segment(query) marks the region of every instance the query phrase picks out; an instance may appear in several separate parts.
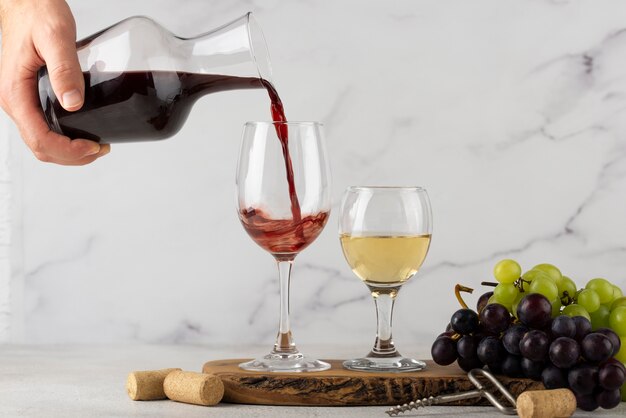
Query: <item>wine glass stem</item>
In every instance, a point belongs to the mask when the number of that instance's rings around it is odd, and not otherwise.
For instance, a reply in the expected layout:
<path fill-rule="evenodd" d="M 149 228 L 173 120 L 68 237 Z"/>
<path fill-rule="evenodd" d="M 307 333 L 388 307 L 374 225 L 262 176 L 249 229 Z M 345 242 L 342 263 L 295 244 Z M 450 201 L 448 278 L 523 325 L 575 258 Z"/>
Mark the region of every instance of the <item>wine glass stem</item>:
<path fill-rule="evenodd" d="M 279 273 L 280 299 L 280 311 L 279 330 L 273 352 L 273 354 L 290 354 L 297 353 L 297 349 L 293 340 L 290 327 L 289 312 L 290 278 L 293 260 L 278 260 L 277 262 Z"/>
<path fill-rule="evenodd" d="M 377 334 L 373 349 L 369 355 L 371 357 L 394 357 L 399 355 L 395 347 L 392 337 L 392 322 L 393 310 L 395 299 L 400 288 L 380 288 L 370 287 L 376 308 L 377 314 Z"/>

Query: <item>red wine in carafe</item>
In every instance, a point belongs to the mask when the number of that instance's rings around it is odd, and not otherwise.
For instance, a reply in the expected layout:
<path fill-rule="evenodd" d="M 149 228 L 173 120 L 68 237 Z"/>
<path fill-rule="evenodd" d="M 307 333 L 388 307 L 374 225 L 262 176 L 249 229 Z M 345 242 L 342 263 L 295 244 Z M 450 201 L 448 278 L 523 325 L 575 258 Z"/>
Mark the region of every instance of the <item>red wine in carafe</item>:
<path fill-rule="evenodd" d="M 85 90 L 85 98 L 82 108 L 74 112 L 68 112 L 61 105 L 47 81 L 41 82 L 45 66 L 40 72 L 40 98 L 43 110 L 49 126 L 54 130 L 73 139 L 80 138 L 109 143 L 164 139 L 173 135 L 181 129 L 195 101 L 206 94 L 238 89 L 264 88 L 263 82 L 259 78 L 166 71 L 84 72 Z"/>

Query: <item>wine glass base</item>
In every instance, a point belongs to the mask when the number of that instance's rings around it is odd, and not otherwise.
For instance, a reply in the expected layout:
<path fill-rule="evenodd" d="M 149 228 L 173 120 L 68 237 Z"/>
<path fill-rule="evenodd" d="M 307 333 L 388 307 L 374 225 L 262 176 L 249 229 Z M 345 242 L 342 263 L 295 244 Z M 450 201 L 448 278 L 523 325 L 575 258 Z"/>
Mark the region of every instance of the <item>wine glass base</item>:
<path fill-rule="evenodd" d="M 367 357 L 343 361 L 343 367 L 350 370 L 369 372 L 404 372 L 419 371 L 426 368 L 426 364 L 422 361 L 399 356 L 397 357 L 382 358 L 376 357 Z"/>
<path fill-rule="evenodd" d="M 330 364 L 304 355 L 300 353 L 290 354 L 283 354 L 271 353 L 261 358 L 239 364 L 239 368 L 250 371 L 271 372 L 317 372 L 327 370 L 331 368 Z"/>

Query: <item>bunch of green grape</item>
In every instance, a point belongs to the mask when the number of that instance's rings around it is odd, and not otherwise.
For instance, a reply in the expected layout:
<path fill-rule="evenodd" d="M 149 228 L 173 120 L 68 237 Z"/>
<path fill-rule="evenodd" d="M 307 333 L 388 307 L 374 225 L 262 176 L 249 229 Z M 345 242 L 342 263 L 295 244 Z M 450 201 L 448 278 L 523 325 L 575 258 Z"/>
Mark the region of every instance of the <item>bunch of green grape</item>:
<path fill-rule="evenodd" d="M 587 282 L 584 288 L 578 289 L 574 281 L 568 277 L 563 275 L 556 266 L 549 264 L 539 264 L 522 274 L 522 270 L 519 264 L 514 260 L 506 259 L 497 263 L 494 268 L 494 276 L 499 283 L 495 288 L 489 302 L 498 303 L 507 307 L 512 314 L 516 316 L 516 307 L 522 297 L 528 294 L 537 293 L 541 294 L 551 301 L 553 312 L 553 317 L 563 314 L 570 316 L 583 316 L 591 321 L 593 329 L 604 328 L 611 328 L 622 337 L 626 337 L 626 300 L 620 287 L 602 278 L 596 278 Z"/>
<path fill-rule="evenodd" d="M 580 316 L 590 319 L 593 331 L 603 328 L 611 328 L 621 339 L 621 349 L 614 357 L 622 363 L 626 363 L 626 300 L 620 287 L 602 278 L 595 278 L 588 281 L 580 290 L 571 278 L 564 276 L 556 266 L 549 264 L 540 264 L 523 273 L 520 265 L 514 260 L 506 259 L 498 262 L 494 268 L 494 275 L 498 283 L 487 303 L 498 303 L 508 308 L 512 315 L 517 316 L 517 306 L 522 298 L 528 294 L 537 293 L 543 295 L 550 301 L 552 308 L 552 318 L 564 314 L 571 317 Z"/>

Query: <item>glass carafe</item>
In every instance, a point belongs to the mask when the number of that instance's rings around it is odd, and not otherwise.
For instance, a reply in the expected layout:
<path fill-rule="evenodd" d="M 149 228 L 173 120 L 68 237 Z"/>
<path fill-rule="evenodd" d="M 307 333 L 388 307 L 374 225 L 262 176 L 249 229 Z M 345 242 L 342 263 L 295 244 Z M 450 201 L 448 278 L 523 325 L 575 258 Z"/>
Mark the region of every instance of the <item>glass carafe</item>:
<path fill-rule="evenodd" d="M 180 130 L 196 100 L 206 94 L 237 89 L 268 88 L 271 84 L 271 68 L 268 52 L 262 32 L 250 13 L 217 29 L 193 38 L 179 38 L 148 17 L 131 17 L 77 42 L 77 52 L 85 83 L 85 98 L 83 108 L 73 112 L 66 111 L 61 105 L 52 88 L 46 66 L 39 70 L 39 93 L 42 109 L 50 129 L 71 138 L 83 138 L 105 143 L 157 140 L 170 137 Z"/>

